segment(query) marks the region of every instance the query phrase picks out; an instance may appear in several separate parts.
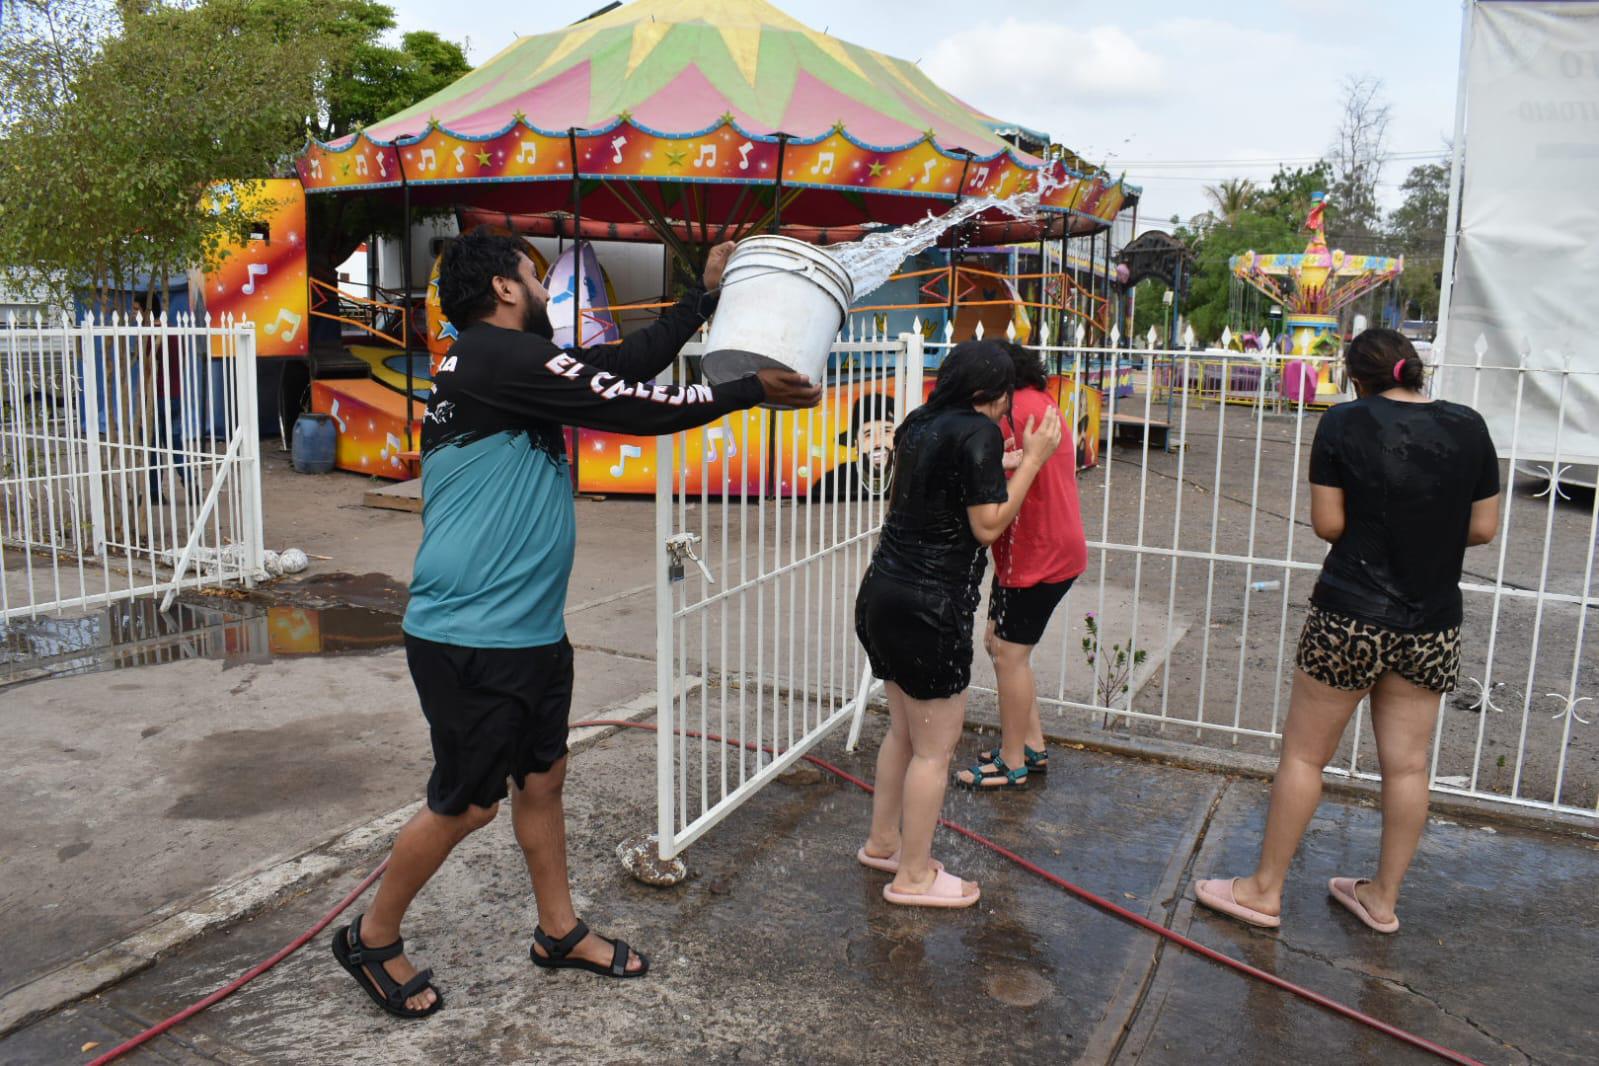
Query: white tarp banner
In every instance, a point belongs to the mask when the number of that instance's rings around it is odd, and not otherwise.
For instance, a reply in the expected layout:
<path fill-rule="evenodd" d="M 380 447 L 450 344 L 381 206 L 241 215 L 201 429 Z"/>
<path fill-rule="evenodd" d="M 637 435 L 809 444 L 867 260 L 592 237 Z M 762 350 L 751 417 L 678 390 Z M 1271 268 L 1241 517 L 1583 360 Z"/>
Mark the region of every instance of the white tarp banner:
<path fill-rule="evenodd" d="M 1479 0 L 1471 6 L 1465 61 L 1465 136 L 1455 272 L 1446 317 L 1444 362 L 1475 365 L 1480 336 L 1485 342 L 1483 366 L 1516 366 L 1526 352 L 1527 367 L 1547 372 L 1524 375 L 1517 458 L 1553 461 L 1563 375 L 1549 372 L 1566 366 L 1599 371 L 1599 303 L 1591 293 L 1599 273 L 1599 2 L 1490 2 Z M 1501 455 L 1509 455 L 1516 404 L 1517 374 L 1445 370 L 1441 390 L 1452 400 L 1476 404 L 1490 426 Z M 1558 443 L 1561 465 L 1599 463 L 1599 373 L 1565 377 L 1564 420 Z"/>

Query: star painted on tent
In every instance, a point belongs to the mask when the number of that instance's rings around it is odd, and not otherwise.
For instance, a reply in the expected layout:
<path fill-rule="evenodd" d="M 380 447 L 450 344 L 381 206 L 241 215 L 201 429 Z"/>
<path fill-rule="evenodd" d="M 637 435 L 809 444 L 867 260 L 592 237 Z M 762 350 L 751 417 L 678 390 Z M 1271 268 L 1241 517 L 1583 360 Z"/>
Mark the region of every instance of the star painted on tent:
<path fill-rule="evenodd" d="M 885 165 L 878 161 L 874 160 L 869 166 L 871 177 L 879 177 L 885 169 Z"/>
<path fill-rule="evenodd" d="M 351 170 L 351 165 L 349 162 L 345 162 L 341 169 L 341 175 L 345 177 L 349 177 Z"/>
<path fill-rule="evenodd" d="M 667 149 L 666 154 L 669 166 L 674 167 L 683 167 L 686 156 L 686 152 L 682 150 L 671 149 Z"/>
<path fill-rule="evenodd" d="M 492 160 L 491 154 L 485 150 L 481 150 L 475 153 L 475 157 L 481 166 L 488 166 Z"/>
<path fill-rule="evenodd" d="M 513 119 L 518 123 L 522 123 L 526 122 L 527 117 L 525 112 L 518 108 L 513 114 Z"/>

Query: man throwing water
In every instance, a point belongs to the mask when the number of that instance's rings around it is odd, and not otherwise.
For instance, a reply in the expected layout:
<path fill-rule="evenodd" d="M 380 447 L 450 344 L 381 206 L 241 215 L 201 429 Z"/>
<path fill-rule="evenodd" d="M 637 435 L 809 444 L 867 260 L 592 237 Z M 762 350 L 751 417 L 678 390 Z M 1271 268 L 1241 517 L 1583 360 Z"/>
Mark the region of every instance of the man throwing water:
<path fill-rule="evenodd" d="M 649 961 L 624 943 L 592 934 L 574 911 L 568 880 L 562 800 L 574 655 L 563 628 L 565 599 L 577 532 L 562 427 L 567 424 L 648 436 L 690 428 L 766 401 L 788 407 L 813 407 L 821 389 L 793 372 L 770 370 L 718 386 L 653 384 L 714 307 L 714 296 L 692 291 L 653 325 L 615 346 L 567 354 L 553 345 L 545 291 L 517 238 L 472 234 L 455 240 L 445 252 L 439 283 L 442 309 L 461 334 L 436 375 L 422 434 L 423 529 L 404 625 L 408 662 L 429 727 L 435 760 L 424 807 L 399 831 L 371 910 L 334 934 L 332 952 L 374 1001 L 397 1017 L 424 1017 L 444 1006 L 430 970 L 417 971 L 404 955 L 399 926 L 412 900 L 463 838 L 493 821 L 510 779 L 515 834 L 529 868 L 539 916 L 529 956 L 540 967 L 581 969 L 615 979 L 643 976 Z M 707 289 L 716 289 L 733 244 L 713 249 L 703 277 Z"/>

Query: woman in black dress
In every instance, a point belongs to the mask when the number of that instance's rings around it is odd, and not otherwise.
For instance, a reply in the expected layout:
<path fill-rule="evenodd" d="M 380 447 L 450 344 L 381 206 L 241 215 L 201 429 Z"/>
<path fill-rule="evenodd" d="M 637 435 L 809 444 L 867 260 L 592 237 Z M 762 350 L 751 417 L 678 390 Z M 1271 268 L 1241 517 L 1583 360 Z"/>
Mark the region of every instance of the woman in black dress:
<path fill-rule="evenodd" d="M 918 906 L 965 907 L 978 901 L 978 886 L 949 874 L 929 854 L 949 774 L 949 762 L 961 734 L 972 655 L 973 620 L 986 560 L 985 550 L 1013 520 L 1040 468 L 1063 439 L 1058 411 L 1036 426 L 1030 419 L 1022 433 L 1021 462 L 1007 484 L 1004 469 L 1004 441 L 997 422 L 1008 411 L 1016 374 L 1009 353 L 997 342 L 972 341 L 956 346 L 940 368 L 932 396 L 895 432 L 893 480 L 881 537 L 856 599 L 856 631 L 866 649 L 875 676 L 885 682 L 892 720 L 878 757 L 871 834 L 856 856 L 864 865 L 896 875 L 883 892 L 889 902 Z"/>
<path fill-rule="evenodd" d="M 1460 655 L 1461 594 L 1459 585 L 1465 548 L 1490 542 L 1499 524 L 1500 463 L 1485 423 L 1473 409 L 1426 396 L 1422 364 L 1410 342 L 1394 330 L 1370 328 L 1351 341 L 1344 358 L 1360 399 L 1329 409 L 1317 429 L 1310 460 L 1311 518 L 1316 535 L 1331 543 L 1298 646 L 1296 674 L 1259 862 L 1249 877 L 1198 881 L 1195 886 L 1198 902 L 1248 923 L 1270 928 L 1280 925 L 1282 891 L 1290 863 L 1321 796 L 1322 776 L 1359 701 L 1368 694 L 1382 777 L 1382 836 L 1377 870 L 1371 880 L 1334 876 L 1328 884 L 1332 897 L 1377 933 L 1397 931 L 1396 899 L 1425 825 L 1429 795 L 1428 760 L 1441 697 L 1455 687 Z"/>

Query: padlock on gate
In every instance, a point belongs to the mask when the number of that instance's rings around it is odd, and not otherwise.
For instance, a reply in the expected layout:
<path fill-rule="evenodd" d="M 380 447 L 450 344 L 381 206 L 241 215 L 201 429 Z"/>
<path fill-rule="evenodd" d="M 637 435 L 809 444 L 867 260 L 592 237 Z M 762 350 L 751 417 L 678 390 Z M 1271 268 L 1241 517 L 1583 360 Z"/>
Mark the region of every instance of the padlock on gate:
<path fill-rule="evenodd" d="M 666 542 L 668 557 L 668 578 L 671 583 L 684 581 L 686 571 L 685 560 L 695 562 L 708 583 L 715 584 L 715 580 L 705 563 L 696 554 L 693 546 L 700 541 L 699 535 L 691 532 L 683 532 L 670 537 Z"/>

